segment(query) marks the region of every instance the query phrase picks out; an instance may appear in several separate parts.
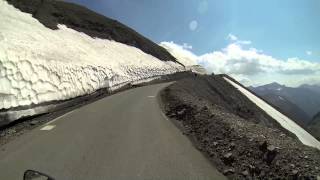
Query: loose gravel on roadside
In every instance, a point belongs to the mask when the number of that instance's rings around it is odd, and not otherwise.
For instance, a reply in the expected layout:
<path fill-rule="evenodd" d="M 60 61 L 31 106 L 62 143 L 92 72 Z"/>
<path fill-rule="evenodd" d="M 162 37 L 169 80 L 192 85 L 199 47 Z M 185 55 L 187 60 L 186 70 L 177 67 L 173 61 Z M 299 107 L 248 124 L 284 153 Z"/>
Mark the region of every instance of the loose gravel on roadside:
<path fill-rule="evenodd" d="M 180 80 L 163 90 L 160 94 L 162 105 L 166 114 L 191 140 L 198 149 L 203 152 L 206 157 L 210 159 L 216 168 L 231 179 L 315 179 L 319 178 L 320 172 L 320 150 L 303 145 L 295 136 L 277 125 L 272 118 L 266 116 L 259 108 L 255 107 L 239 93 L 225 82 L 222 76 L 197 76 Z"/>

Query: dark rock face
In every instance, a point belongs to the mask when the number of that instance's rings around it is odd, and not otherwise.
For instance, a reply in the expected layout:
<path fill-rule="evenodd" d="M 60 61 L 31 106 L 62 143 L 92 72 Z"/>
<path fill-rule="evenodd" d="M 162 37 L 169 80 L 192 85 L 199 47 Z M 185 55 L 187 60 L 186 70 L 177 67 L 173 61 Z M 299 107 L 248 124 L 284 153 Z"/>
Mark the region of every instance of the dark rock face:
<path fill-rule="evenodd" d="M 224 163 L 228 165 L 232 164 L 233 160 L 234 162 L 234 157 L 232 153 L 230 152 L 228 153 L 226 153 L 223 157 L 223 159 Z"/>
<path fill-rule="evenodd" d="M 282 127 L 272 118 L 268 115 L 251 101 L 239 91 L 230 84 L 224 80 L 222 75 L 218 75 L 212 76 L 199 76 L 192 78 L 185 79 L 179 82 L 177 82 L 177 86 L 181 86 L 179 92 L 183 93 L 188 92 L 188 96 L 189 95 L 196 97 L 200 100 L 204 100 L 208 101 L 212 105 L 216 105 L 228 112 L 231 112 L 248 121 L 256 123 L 262 124 L 268 127 L 276 127 L 282 130 Z M 289 132 L 285 131 L 286 134 L 293 135 Z M 190 107 L 185 107 L 183 108 L 187 109 Z M 208 108 L 205 105 L 204 109 Z"/>
<path fill-rule="evenodd" d="M 194 143 L 196 147 L 206 155 L 213 163 L 218 170 L 231 179 L 315 179 L 320 173 L 320 151 L 304 145 L 294 136 L 280 128 L 267 117 L 256 107 L 248 102 L 245 97 L 229 84 L 220 76 L 198 76 L 196 77 L 180 80 L 170 86 L 161 92 L 161 99 L 163 103 L 166 114 L 170 116 L 172 120 Z"/>
<path fill-rule="evenodd" d="M 132 29 L 115 20 L 106 17 L 96 13 L 84 7 L 71 3 L 61 1 L 49 0 L 7 0 L 7 2 L 23 12 L 29 13 L 41 23 L 48 28 L 55 30 L 58 24 L 63 24 L 77 31 L 82 32 L 92 37 L 97 37 L 103 39 L 108 39 L 139 48 L 146 53 L 154 56 L 164 61 L 170 61 L 177 62 L 175 58 L 162 47 L 144 37 Z"/>
<path fill-rule="evenodd" d="M 275 94 L 265 94 L 261 96 L 265 99 L 265 100 L 279 109 L 298 124 L 303 127 L 307 127 L 306 126 L 308 122 L 311 118 L 300 108 L 296 105 L 286 98 Z"/>
<path fill-rule="evenodd" d="M 224 176 L 225 175 L 228 175 L 236 173 L 234 172 L 236 171 L 232 168 L 230 168 L 223 171 Z"/>
<path fill-rule="evenodd" d="M 312 120 L 309 124 L 308 127 L 313 135 L 319 140 L 320 140 L 320 112 L 318 113 L 314 116 Z"/>

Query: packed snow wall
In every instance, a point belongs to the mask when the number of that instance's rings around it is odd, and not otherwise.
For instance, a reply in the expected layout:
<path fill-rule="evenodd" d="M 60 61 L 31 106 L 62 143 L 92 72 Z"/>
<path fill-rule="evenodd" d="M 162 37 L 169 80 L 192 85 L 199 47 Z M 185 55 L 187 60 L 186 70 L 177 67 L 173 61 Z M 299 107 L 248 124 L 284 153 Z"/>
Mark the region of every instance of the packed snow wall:
<path fill-rule="evenodd" d="M 0 109 L 6 109 L 57 100 L 64 100 L 91 93 L 98 89 L 106 87 L 111 88 L 120 84 L 139 81 L 149 78 L 173 73 L 178 71 L 182 71 L 186 68 L 175 62 L 169 61 L 163 61 L 140 50 L 140 49 L 110 40 L 95 38 L 69 28 L 63 25 L 58 25 L 59 30 L 53 30 L 46 27 L 34 18 L 30 14 L 24 13 L 10 5 L 6 1 L 0 0 Z"/>

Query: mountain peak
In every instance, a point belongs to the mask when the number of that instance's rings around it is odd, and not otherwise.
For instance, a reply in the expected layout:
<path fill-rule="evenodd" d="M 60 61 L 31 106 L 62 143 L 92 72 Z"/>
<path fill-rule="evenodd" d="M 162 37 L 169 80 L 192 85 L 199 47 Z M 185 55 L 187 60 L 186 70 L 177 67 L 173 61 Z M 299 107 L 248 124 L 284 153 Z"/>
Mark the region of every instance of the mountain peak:
<path fill-rule="evenodd" d="M 271 82 L 273 83 L 267 84 L 265 85 L 278 87 L 280 86 L 284 86 L 276 82 Z"/>
<path fill-rule="evenodd" d="M 299 86 L 299 88 L 306 89 L 310 90 L 319 94 L 320 94 L 320 85 L 313 85 L 307 84 L 303 84 Z"/>
<path fill-rule="evenodd" d="M 272 82 L 272 83 L 261 86 L 260 87 L 260 88 L 272 90 L 282 90 L 282 88 L 287 87 L 276 82 Z"/>

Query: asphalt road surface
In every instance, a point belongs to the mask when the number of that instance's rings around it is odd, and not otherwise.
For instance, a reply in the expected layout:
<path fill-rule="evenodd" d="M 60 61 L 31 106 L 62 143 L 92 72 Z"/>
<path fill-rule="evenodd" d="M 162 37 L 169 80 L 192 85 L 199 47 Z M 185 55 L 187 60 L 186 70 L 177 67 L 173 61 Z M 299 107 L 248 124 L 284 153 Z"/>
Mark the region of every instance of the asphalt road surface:
<path fill-rule="evenodd" d="M 60 117 L 19 137 L 0 148 L 0 180 L 22 180 L 24 170 L 33 169 L 46 173 L 59 180 L 130 179 L 226 179 L 211 164 L 172 123 L 163 115 L 156 98 L 158 92 L 169 84 L 158 84 L 129 90 L 105 98 L 75 110 Z"/>

